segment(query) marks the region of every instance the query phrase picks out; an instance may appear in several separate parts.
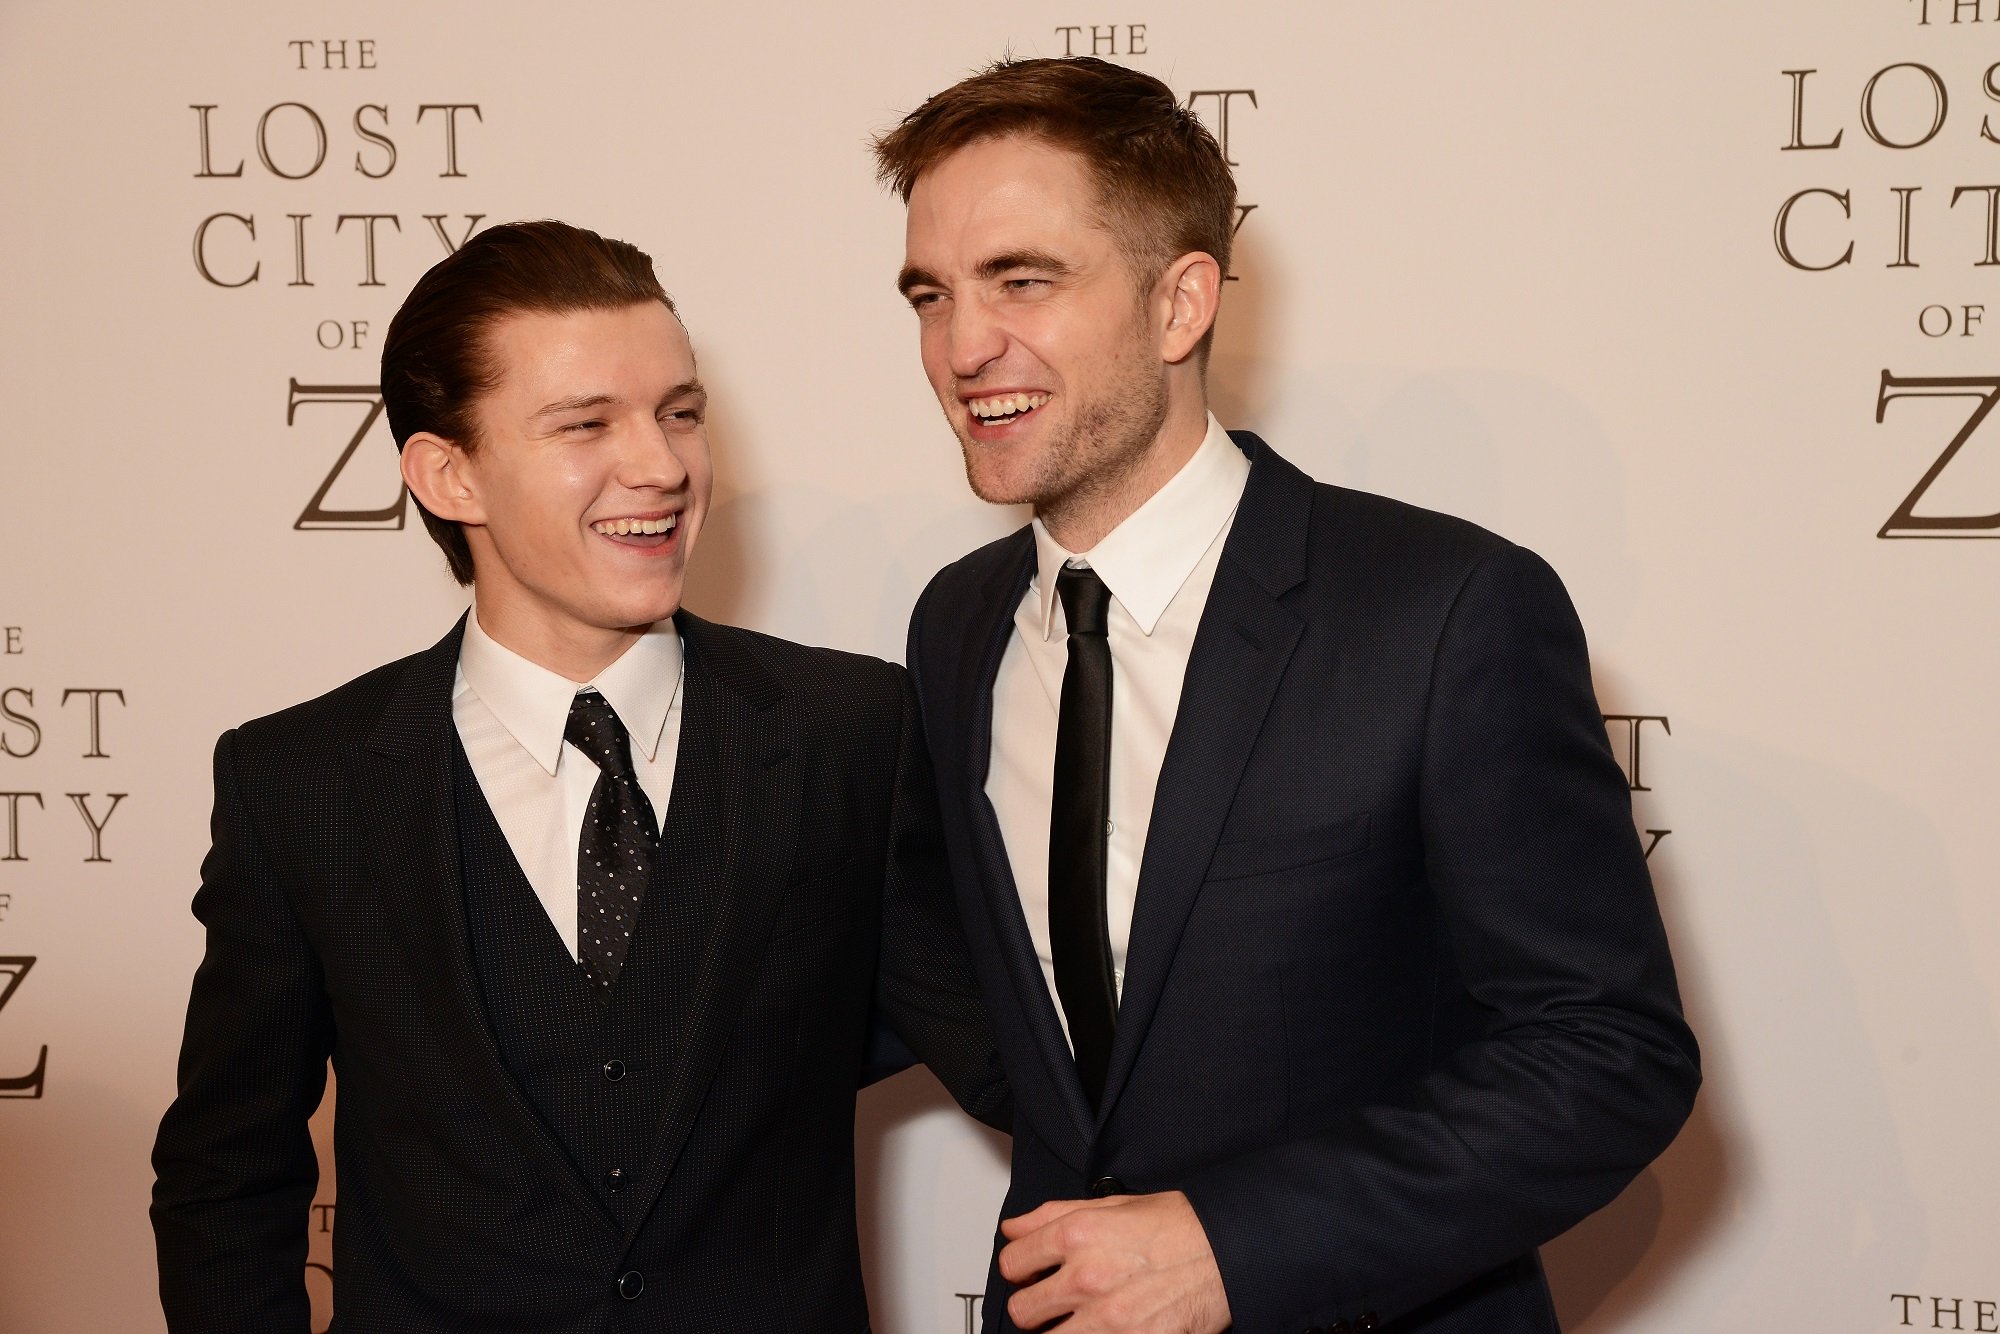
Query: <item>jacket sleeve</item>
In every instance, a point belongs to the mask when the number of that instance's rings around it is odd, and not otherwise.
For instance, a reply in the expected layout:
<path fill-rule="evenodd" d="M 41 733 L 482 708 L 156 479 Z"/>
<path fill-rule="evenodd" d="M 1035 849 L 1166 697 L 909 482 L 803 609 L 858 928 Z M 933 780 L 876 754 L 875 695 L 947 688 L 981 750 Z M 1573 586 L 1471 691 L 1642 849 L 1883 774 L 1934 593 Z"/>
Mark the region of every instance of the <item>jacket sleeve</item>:
<path fill-rule="evenodd" d="M 162 1120 L 152 1158 L 156 1174 L 151 1215 L 156 1237 L 161 1297 L 170 1330 L 190 1334 L 306 1334 L 312 1322 L 304 1279 L 309 1211 L 319 1171 L 307 1124 L 323 1093 L 334 1030 L 318 961 L 253 830 L 238 778 L 237 734 L 231 731 L 216 745 L 212 842 L 192 909 L 206 929 L 206 952 L 194 978 L 178 1072 L 178 1095 Z"/>
<path fill-rule="evenodd" d="M 1210 1167 L 1184 1186 L 1218 1259 L 1237 1329 L 1259 1331 L 1392 1319 L 1558 1235 L 1612 1198 L 1670 1142 L 1690 1110 L 1699 1079 L 1696 1044 L 1682 1017 L 1668 946 L 1630 814 L 1629 790 L 1612 756 L 1592 689 L 1583 632 L 1558 577 L 1534 554 L 1513 546 L 1483 558 L 1459 587 L 1435 644 L 1419 793 L 1423 859 L 1445 942 L 1466 991 L 1485 1016 L 1481 1036 L 1437 1058 L 1426 1077 L 1350 1114 L 1324 1132 Z"/>
<path fill-rule="evenodd" d="M 971 1116 L 1000 1131 L 1011 1129 L 1012 1101 L 962 929 L 944 845 L 935 784 L 914 690 L 906 672 L 896 669 L 900 695 L 900 728 L 888 844 L 877 1010 Z"/>

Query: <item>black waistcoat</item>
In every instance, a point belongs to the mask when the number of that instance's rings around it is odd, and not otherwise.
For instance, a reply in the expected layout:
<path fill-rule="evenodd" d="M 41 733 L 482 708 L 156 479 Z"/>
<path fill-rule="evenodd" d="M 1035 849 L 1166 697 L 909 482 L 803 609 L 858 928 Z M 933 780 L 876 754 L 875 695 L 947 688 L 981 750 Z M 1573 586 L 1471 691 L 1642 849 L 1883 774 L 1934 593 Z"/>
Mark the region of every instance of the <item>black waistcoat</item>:
<path fill-rule="evenodd" d="M 594 997 L 508 845 L 461 748 L 454 739 L 454 782 L 462 875 L 473 956 L 489 1025 L 511 1076 L 612 1215 L 629 1227 L 635 1202 L 653 1197 L 641 1181 L 660 1121 L 664 1097 L 684 1029 L 688 991 L 706 929 L 704 895 L 686 893 L 687 880 L 674 874 L 693 833 L 716 828 L 711 785 L 683 780 L 692 748 L 684 735 L 662 843 L 633 937 L 607 1005 Z"/>

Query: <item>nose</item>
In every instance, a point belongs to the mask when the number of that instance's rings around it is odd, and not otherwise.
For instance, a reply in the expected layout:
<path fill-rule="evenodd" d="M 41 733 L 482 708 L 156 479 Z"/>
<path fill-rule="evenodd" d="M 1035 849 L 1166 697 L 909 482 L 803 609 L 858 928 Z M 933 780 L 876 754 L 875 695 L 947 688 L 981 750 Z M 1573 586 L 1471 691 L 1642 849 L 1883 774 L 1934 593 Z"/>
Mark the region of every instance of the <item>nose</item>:
<path fill-rule="evenodd" d="M 686 482 L 690 472 L 679 451 L 688 447 L 687 431 L 678 431 L 648 416 L 637 423 L 638 429 L 625 433 L 626 447 L 621 452 L 617 480 L 623 486 L 632 490 L 652 489 L 671 492 L 680 489 Z"/>
<path fill-rule="evenodd" d="M 1006 346 L 1006 336 L 1001 324 L 986 303 L 968 297 L 954 301 L 947 329 L 949 366 L 953 375 L 960 380 L 975 378 L 983 368 L 1000 357 Z"/>

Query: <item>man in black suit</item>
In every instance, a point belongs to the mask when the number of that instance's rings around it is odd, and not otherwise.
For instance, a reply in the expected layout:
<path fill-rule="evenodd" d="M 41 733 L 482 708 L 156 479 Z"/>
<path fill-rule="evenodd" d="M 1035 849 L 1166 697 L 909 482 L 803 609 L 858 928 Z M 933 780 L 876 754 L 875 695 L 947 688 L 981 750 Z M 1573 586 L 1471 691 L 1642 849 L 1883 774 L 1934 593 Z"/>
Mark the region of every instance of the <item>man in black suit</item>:
<path fill-rule="evenodd" d="M 192 1334 L 308 1330 L 303 1270 L 317 1167 L 307 1129 L 331 1058 L 337 1077 L 336 1327 L 353 1331 L 866 1330 L 854 1215 L 853 1106 L 873 1009 L 888 1019 L 976 1116 L 1005 1123 L 1007 1103 L 945 877 L 929 768 L 907 679 L 894 666 L 709 623 L 679 609 L 684 571 L 710 498 L 703 393 L 686 336 L 644 253 L 579 229 L 546 221 L 488 229 L 424 276 L 384 343 L 383 394 L 407 483 L 475 607 L 437 646 L 224 736 L 216 749 L 213 842 L 195 904 L 208 944 L 193 986 L 176 1099 L 158 1133 L 153 1213 L 169 1327 Z"/>
<path fill-rule="evenodd" d="M 1225 432 L 1207 412 L 1204 371 L 1235 220 L 1233 180 L 1215 142 L 1159 81 L 1095 59 L 1005 62 L 934 97 L 876 144 L 882 176 L 909 205 L 903 291 L 918 315 L 923 362 L 982 499 L 1033 506 L 1034 523 L 940 571 L 914 610 L 909 641 L 963 914 L 1016 1100 L 1012 1176 L 984 1312 L 990 1329 L 1116 1330 L 1525 1334 L 1557 1327 L 1534 1249 L 1606 1202 L 1669 1142 L 1689 1111 L 1699 1072 L 1628 802 L 1592 693 L 1584 639 L 1560 581 L 1535 555 L 1466 523 L 1308 478 L 1252 434 Z"/>

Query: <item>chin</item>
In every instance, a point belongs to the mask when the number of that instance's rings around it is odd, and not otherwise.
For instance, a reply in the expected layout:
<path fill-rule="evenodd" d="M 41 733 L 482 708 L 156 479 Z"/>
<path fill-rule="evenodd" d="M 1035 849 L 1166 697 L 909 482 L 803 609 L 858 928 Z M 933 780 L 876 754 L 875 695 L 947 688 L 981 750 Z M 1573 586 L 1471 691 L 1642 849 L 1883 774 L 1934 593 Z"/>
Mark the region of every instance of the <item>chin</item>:
<path fill-rule="evenodd" d="M 616 627 L 628 629 L 652 624 L 669 618 L 679 609 L 682 599 L 682 589 L 678 584 L 669 592 L 623 604 L 609 609 L 608 617 Z"/>
<path fill-rule="evenodd" d="M 969 445 L 965 452 L 965 468 L 968 485 L 977 498 L 987 503 L 1003 505 L 1034 504 L 1039 495 L 1033 477 L 1021 475 L 1027 470 L 1017 466 L 1011 466 L 994 456 L 993 446 Z"/>

